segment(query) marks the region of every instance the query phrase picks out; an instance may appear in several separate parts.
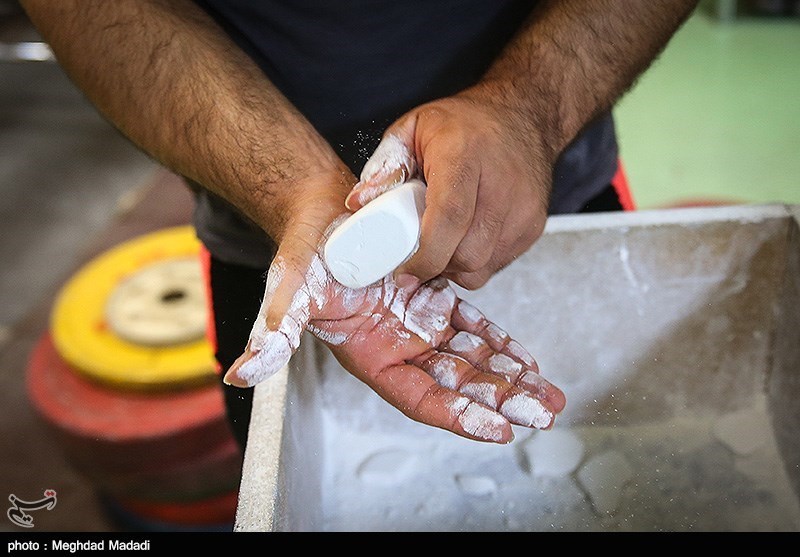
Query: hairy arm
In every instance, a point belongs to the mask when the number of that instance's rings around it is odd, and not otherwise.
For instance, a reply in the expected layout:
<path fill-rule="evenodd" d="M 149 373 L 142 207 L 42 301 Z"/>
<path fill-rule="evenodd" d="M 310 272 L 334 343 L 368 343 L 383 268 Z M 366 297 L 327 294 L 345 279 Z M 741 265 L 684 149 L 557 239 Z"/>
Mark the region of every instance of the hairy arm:
<path fill-rule="evenodd" d="M 541 4 L 491 67 L 478 87 L 508 103 L 527 117 L 524 121 L 546 135 L 545 148 L 556 155 L 594 118 L 610 109 L 657 57 L 672 36 L 697 5 L 697 0 L 667 0 L 656 2 L 645 0 L 547 0 Z"/>
<path fill-rule="evenodd" d="M 478 288 L 532 245 L 544 230 L 549 202 L 553 169 L 559 155 L 591 121 L 611 108 L 657 56 L 696 5 L 697 0 L 550 0 L 541 2 L 478 83 L 457 94 L 417 107 L 391 125 L 346 203 L 353 210 L 360 208 L 402 176 L 417 174 L 428 183 L 419 251 L 397 272 L 410 274 L 424 280 L 442 274 L 469 289 Z"/>
<path fill-rule="evenodd" d="M 292 218 L 298 218 L 300 211 L 316 210 L 320 221 L 330 222 L 342 210 L 344 198 L 354 181 L 349 171 L 311 125 L 201 8 L 188 0 L 22 0 L 22 4 L 30 18 L 52 48 L 65 71 L 103 115 L 138 146 L 167 167 L 199 183 L 232 203 L 280 243 Z"/>

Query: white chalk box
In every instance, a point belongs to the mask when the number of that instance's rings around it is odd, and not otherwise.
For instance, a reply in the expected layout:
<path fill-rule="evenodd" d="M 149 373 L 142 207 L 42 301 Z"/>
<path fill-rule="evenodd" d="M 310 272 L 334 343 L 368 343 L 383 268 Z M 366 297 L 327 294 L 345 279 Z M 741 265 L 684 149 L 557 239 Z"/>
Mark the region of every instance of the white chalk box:
<path fill-rule="evenodd" d="M 800 530 L 800 290 L 800 209 L 796 206 L 770 205 L 694 208 L 551 217 L 540 242 L 478 291 L 459 293 L 531 351 L 545 376 L 565 391 L 568 404 L 551 431 L 539 432 L 515 427 L 516 440 L 505 446 L 472 441 L 411 421 L 342 369 L 325 347 L 306 334 L 299 351 L 280 373 L 255 387 L 254 408 L 235 525 L 237 531 L 791 531 Z"/>

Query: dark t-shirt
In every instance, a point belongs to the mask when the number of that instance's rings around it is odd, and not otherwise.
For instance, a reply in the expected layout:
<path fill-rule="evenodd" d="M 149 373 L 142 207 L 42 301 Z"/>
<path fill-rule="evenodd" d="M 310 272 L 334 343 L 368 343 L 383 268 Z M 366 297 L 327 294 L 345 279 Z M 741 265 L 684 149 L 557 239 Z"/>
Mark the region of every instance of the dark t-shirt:
<path fill-rule="evenodd" d="M 196 0 L 259 65 L 268 77 L 309 120 L 357 176 L 378 143 L 385 128 L 405 112 L 425 102 L 453 94 L 478 80 L 536 4 L 529 1 L 443 0 L 337 0 L 332 2 L 293 0 Z M 608 185 L 617 167 L 617 143 L 610 113 L 589 126 L 562 155 L 555 169 L 550 213 L 575 212 Z M 266 268 L 273 249 L 265 235 L 224 202 L 200 188 L 195 218 L 199 236 L 215 256 L 225 261 Z"/>

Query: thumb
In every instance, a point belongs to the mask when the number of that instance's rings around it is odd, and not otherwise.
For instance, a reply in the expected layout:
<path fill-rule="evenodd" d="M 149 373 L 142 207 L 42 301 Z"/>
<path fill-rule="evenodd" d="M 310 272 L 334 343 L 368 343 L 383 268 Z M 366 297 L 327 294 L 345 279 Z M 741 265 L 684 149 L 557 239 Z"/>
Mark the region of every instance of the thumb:
<path fill-rule="evenodd" d="M 345 205 L 349 211 L 356 211 L 383 193 L 413 177 L 417 171 L 417 164 L 414 153 L 416 118 L 408 115 L 388 128 L 377 148 L 364 165 L 359 182 L 355 185 L 345 201 Z"/>
<path fill-rule="evenodd" d="M 326 295 L 324 286 L 325 270 L 319 257 L 309 242 L 291 241 L 293 235 L 289 234 L 278 250 L 268 272 L 264 297 L 244 352 L 234 363 L 223 378 L 225 383 L 239 387 L 251 387 L 269 378 L 286 365 L 299 346 L 302 334 L 308 324 L 314 307 L 321 308 L 324 304 L 322 297 Z"/>

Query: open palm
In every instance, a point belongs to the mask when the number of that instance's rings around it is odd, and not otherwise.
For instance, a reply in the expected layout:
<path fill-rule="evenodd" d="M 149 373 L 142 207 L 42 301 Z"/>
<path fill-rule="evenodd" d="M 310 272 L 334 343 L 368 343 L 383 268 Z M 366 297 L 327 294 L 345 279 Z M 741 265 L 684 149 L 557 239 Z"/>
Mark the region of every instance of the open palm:
<path fill-rule="evenodd" d="M 390 276 L 365 288 L 353 289 L 341 285 L 331 275 L 313 242 L 284 242 L 268 273 L 265 296 L 245 351 L 225 375 L 228 383 L 246 388 L 263 381 L 283 367 L 298 348 L 303 331 L 308 330 L 327 345 L 342 366 L 411 419 L 473 439 L 507 444 L 513 437 L 512 424 L 547 430 L 566 402 L 563 393 L 539 374 L 537 364 L 527 351 L 466 301 L 460 300 L 445 278 L 439 277 L 424 283 L 416 281 L 400 285 Z"/>

